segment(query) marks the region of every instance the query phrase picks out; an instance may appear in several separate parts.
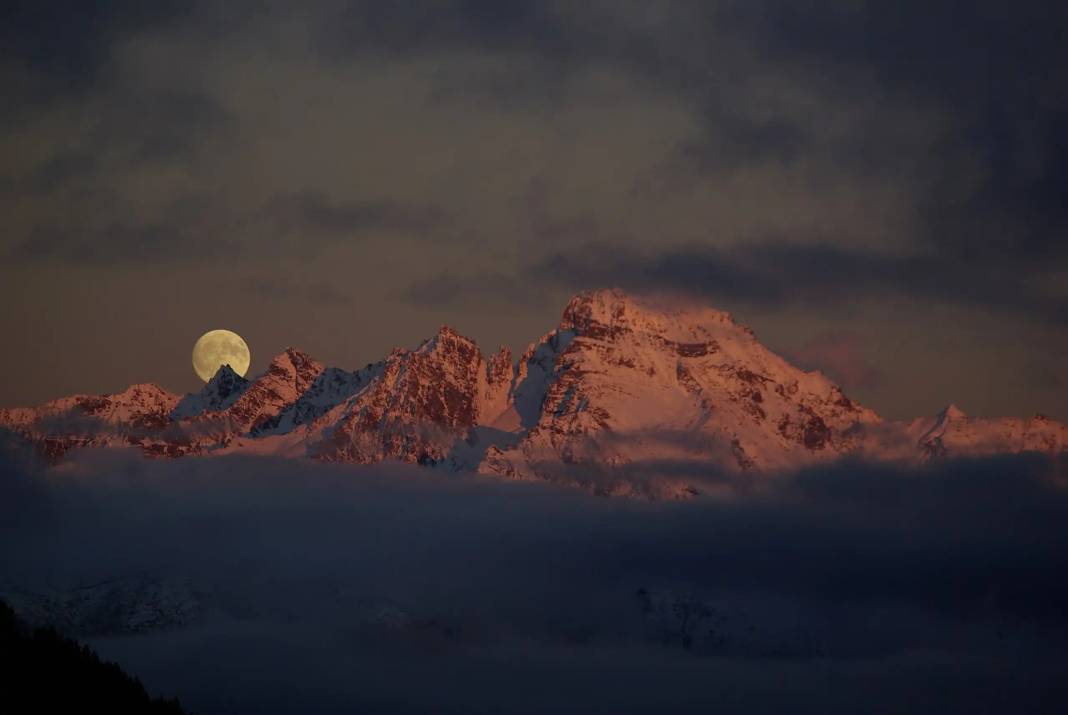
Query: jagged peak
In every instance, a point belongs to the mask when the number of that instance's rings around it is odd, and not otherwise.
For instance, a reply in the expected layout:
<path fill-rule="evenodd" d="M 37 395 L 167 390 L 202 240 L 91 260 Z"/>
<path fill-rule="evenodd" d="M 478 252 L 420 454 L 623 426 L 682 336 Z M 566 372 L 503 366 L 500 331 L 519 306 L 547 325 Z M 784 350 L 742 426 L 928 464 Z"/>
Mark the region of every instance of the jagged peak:
<path fill-rule="evenodd" d="M 938 420 L 952 420 L 963 419 L 967 417 L 966 413 L 955 404 L 951 403 L 940 412 L 938 416 Z"/>
<path fill-rule="evenodd" d="M 250 385 L 250 381 L 239 375 L 228 364 L 224 364 L 219 367 L 214 375 L 201 389 L 198 393 L 192 393 L 187 395 L 180 400 L 170 415 L 175 419 L 183 419 L 202 414 L 207 411 L 219 410 L 228 407 L 242 395 Z"/>
<path fill-rule="evenodd" d="M 288 346 L 274 359 L 280 359 L 283 355 L 293 359 L 297 359 L 308 360 L 312 359 L 310 355 L 307 352 L 292 346 Z"/>
<path fill-rule="evenodd" d="M 216 384 L 224 380 L 244 380 L 246 379 L 236 373 L 228 363 L 223 363 L 217 370 L 213 376 L 206 385 Z"/>
<path fill-rule="evenodd" d="M 146 393 L 158 396 L 171 396 L 178 397 L 174 393 L 154 383 L 148 382 L 146 383 L 135 383 L 130 385 L 125 389 L 120 392 L 104 394 L 104 397 L 111 398 L 121 398 Z"/>
<path fill-rule="evenodd" d="M 446 324 L 441 324 L 435 337 L 440 339 L 444 338 L 457 340 L 474 344 L 473 340 L 465 336 Z"/>
<path fill-rule="evenodd" d="M 645 460 L 702 445 L 707 434 L 709 460 L 720 460 L 719 434 L 732 437 L 727 468 L 777 469 L 796 460 L 854 453 L 895 459 L 913 441 L 925 456 L 946 449 L 999 448 L 1061 450 L 1068 441 L 1068 427 L 1042 417 L 993 421 L 968 416 L 956 405 L 907 424 L 888 422 L 867 432 L 867 425 L 882 422 L 875 413 L 854 403 L 820 371 L 802 372 L 760 344 L 730 314 L 678 299 L 632 295 L 615 288 L 578 293 L 569 302 L 561 324 L 530 345 L 516 366 L 507 345 L 483 356 L 475 342 L 445 324 L 414 350 L 395 348 L 387 358 L 354 372 L 325 367 L 292 345 L 273 358 L 267 372 L 249 380 L 222 364 L 199 393 L 185 396 L 165 415 L 170 393 L 153 383 L 132 384 L 121 393 L 64 397 L 39 408 L 0 410 L 0 423 L 52 439 L 52 425 L 70 423 L 72 444 L 102 434 L 102 446 L 145 436 L 146 453 L 176 456 L 242 448 L 299 450 L 333 459 L 454 459 L 458 436 L 497 441 L 465 451 L 458 459 L 484 460 L 490 472 L 510 475 L 537 474 L 539 460 L 564 465 L 587 459 L 615 467 L 632 458 Z M 618 434 L 660 434 L 663 424 L 699 425 L 701 442 L 644 440 L 619 440 Z M 253 442 L 259 436 L 293 434 L 273 444 Z M 97 430 L 106 420 L 110 433 Z"/>
<path fill-rule="evenodd" d="M 221 397 L 225 397 L 235 391 L 240 389 L 249 384 L 249 380 L 236 373 L 229 364 L 223 364 L 218 369 L 211 379 L 207 382 L 200 392 L 201 395 L 217 395 Z"/>
<path fill-rule="evenodd" d="M 322 364 L 317 361 L 304 351 L 294 347 L 290 346 L 277 355 L 271 360 L 268 370 L 277 369 L 284 369 L 287 373 L 289 367 L 297 369 L 307 365 L 312 367 L 321 368 Z"/>
<path fill-rule="evenodd" d="M 486 377 L 492 383 L 498 382 L 512 379 L 513 363 L 511 350 L 506 345 L 500 345 L 495 353 L 486 361 L 485 368 Z"/>
<path fill-rule="evenodd" d="M 446 324 L 442 324 L 435 335 L 431 338 L 424 341 L 416 351 L 424 354 L 434 352 L 440 345 L 447 344 L 461 344 L 473 349 L 481 355 L 478 346 L 476 342 L 460 333 Z"/>

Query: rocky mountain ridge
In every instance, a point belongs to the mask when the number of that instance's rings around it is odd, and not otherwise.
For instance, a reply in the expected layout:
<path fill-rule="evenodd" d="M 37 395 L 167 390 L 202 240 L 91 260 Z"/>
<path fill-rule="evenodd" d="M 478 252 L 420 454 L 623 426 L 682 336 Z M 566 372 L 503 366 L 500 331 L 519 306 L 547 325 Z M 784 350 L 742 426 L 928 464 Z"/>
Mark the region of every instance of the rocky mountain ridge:
<path fill-rule="evenodd" d="M 915 461 L 944 457 L 1035 451 L 1063 458 L 1068 450 L 1068 427 L 1044 417 L 992 419 L 969 418 L 953 405 L 935 417 L 892 423 L 852 400 L 822 373 L 801 371 L 762 345 L 750 330 L 722 311 L 665 304 L 613 290 L 583 292 L 568 302 L 559 325 L 532 345 L 514 365 L 507 347 L 485 357 L 476 343 L 446 326 L 414 350 L 397 348 L 382 360 L 357 371 L 328 367 L 292 347 L 275 357 L 262 375 L 247 381 L 224 365 L 199 393 L 181 397 L 154 385 L 134 385 L 119 394 L 65 397 L 35 408 L 0 409 L 0 425 L 33 443 L 52 461 L 80 446 L 128 446 L 155 457 L 241 453 L 301 456 L 326 461 L 365 463 L 395 460 L 466 470 L 512 479 L 539 479 L 582 486 L 607 494 L 682 497 L 698 492 L 711 476 L 767 473 L 845 457 Z"/>

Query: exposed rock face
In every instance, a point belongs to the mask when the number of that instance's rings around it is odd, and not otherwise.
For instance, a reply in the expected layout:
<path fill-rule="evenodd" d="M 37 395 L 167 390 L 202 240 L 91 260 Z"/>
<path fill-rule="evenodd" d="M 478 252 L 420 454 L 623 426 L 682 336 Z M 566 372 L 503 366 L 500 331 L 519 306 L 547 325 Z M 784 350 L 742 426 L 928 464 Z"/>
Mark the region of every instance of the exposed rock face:
<path fill-rule="evenodd" d="M 376 366 L 369 366 L 363 370 L 352 372 L 333 367 L 322 370 L 295 401 L 288 403 L 274 416 L 260 422 L 254 430 L 257 434 L 285 434 L 300 426 L 310 424 L 334 407 L 366 387 L 370 380 L 376 374 Z"/>
<path fill-rule="evenodd" d="M 567 478 L 577 472 L 561 465 L 611 466 L 627 477 L 609 489 L 629 491 L 638 477 L 668 472 L 707 470 L 711 463 L 719 470 L 742 471 L 779 468 L 837 456 L 857 449 L 857 426 L 881 422 L 875 413 L 854 403 L 823 375 L 799 370 L 764 348 L 748 329 L 735 323 L 729 314 L 713 310 L 666 307 L 635 300 L 618 291 L 598 291 L 577 295 L 565 309 L 560 326 L 525 353 L 516 375 L 515 406 L 529 430 L 515 450 L 491 450 L 481 470 L 520 478 Z M 654 491 L 681 489 L 660 480 Z"/>
<path fill-rule="evenodd" d="M 986 419 L 969 417 L 955 405 L 950 405 L 933 419 L 929 418 L 913 420 L 907 427 L 907 433 L 915 439 L 925 457 L 930 458 L 956 454 L 978 456 L 1025 451 L 1052 453 L 1063 453 L 1068 447 L 1065 426 L 1042 415 L 1037 415 L 1029 419 L 1013 418 Z"/>
<path fill-rule="evenodd" d="M 314 453 L 323 460 L 367 463 L 389 458 L 431 464 L 445 459 L 455 442 L 465 437 L 469 430 L 504 406 L 512 368 L 507 351 L 499 353 L 487 363 L 474 342 L 443 325 L 436 336 L 414 351 L 397 349 L 385 360 L 380 373 L 366 388 L 319 420 L 314 427 L 323 436 Z"/>
<path fill-rule="evenodd" d="M 710 476 L 769 472 L 856 454 L 879 459 L 923 460 L 943 456 L 1038 451 L 1063 457 L 1068 449 L 1068 427 L 1046 418 L 971 419 L 952 406 L 935 417 L 894 424 L 854 402 L 821 373 L 801 371 L 761 345 L 750 330 L 719 310 L 663 304 L 606 290 L 578 294 L 566 306 L 559 326 L 527 349 L 515 367 L 507 347 L 486 358 L 474 342 L 445 326 L 415 350 L 395 349 L 386 359 L 354 372 L 327 367 L 292 347 L 276 357 L 263 374 L 248 382 L 224 365 L 200 393 L 181 398 L 153 385 L 135 385 L 120 394 L 63 398 L 36 408 L 0 409 L 0 424 L 34 443 L 53 460 L 77 446 L 135 446 L 155 457 L 241 452 L 307 456 L 328 461 L 371 463 L 389 459 L 466 468 L 511 479 L 539 479 L 579 485 L 607 494 L 685 497 Z"/>
<path fill-rule="evenodd" d="M 233 404 L 228 410 L 231 420 L 244 432 L 258 432 L 276 420 L 284 412 L 290 409 L 324 371 L 324 366 L 299 350 L 289 348 L 272 360 L 265 374 L 254 381 Z"/>
<path fill-rule="evenodd" d="M 188 394 L 181 400 L 171 414 L 172 417 L 179 420 L 200 415 L 211 412 L 218 412 L 228 408 L 243 395 L 250 383 L 231 369 L 229 365 L 223 365 L 199 393 Z"/>
<path fill-rule="evenodd" d="M 179 396 L 152 384 L 134 384 L 122 392 L 97 396 L 79 395 L 61 398 L 35 408 L 0 409 L 0 424 L 35 443 L 43 454 L 51 460 L 58 460 L 74 447 L 139 445 L 153 442 L 158 434 L 165 432 L 172 422 L 170 415 L 179 401 Z"/>

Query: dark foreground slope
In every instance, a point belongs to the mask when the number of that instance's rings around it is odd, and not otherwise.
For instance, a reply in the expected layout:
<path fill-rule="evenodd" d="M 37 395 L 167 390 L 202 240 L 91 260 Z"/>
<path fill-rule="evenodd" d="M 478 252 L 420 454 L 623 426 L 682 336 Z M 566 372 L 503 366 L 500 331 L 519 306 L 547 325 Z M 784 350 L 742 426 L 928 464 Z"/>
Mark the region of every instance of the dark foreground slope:
<path fill-rule="evenodd" d="M 0 602 L 0 711 L 13 715 L 24 713 L 150 713 L 162 715 L 179 715 L 184 712 L 177 700 L 151 699 L 139 681 L 122 671 L 117 664 L 102 661 L 91 649 L 61 635 L 53 628 L 31 628 L 20 620 L 6 603 Z"/>

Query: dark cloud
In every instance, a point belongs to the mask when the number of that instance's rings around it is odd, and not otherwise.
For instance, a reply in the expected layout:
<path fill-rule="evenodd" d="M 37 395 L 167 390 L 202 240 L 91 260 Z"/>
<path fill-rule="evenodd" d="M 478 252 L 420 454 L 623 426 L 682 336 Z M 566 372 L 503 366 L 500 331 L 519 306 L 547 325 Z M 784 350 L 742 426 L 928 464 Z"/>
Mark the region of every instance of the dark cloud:
<path fill-rule="evenodd" d="M 782 63 L 800 63 L 830 79 L 837 92 L 863 101 L 873 85 L 893 91 L 901 102 L 925 103 L 938 108 L 952 123 L 952 131 L 932 148 L 944 172 L 922 204 L 930 240 L 951 245 L 961 254 L 1063 256 L 1063 235 L 1068 226 L 1068 211 L 1064 198 L 1068 193 L 1068 143 L 1064 142 L 1068 100 L 1061 88 L 1068 82 L 1068 48 L 1062 40 L 1068 30 L 1068 11 L 1063 4 L 1037 0 L 1018 3 L 1009 8 L 998 2 L 984 1 L 963 6 L 950 0 L 931 2 L 788 3 L 780 2 L 734 3 L 724 16 L 732 28 L 756 39 L 771 58 Z"/>
<path fill-rule="evenodd" d="M 417 306 L 462 305 L 483 304 L 487 301 L 506 303 L 510 305 L 541 305 L 546 297 L 544 291 L 516 280 L 513 276 L 497 273 L 461 274 L 453 272 L 445 272 L 409 283 L 400 295 L 403 300 Z"/>
<path fill-rule="evenodd" d="M 774 162 L 786 165 L 808 151 L 809 140 L 803 127 L 787 118 L 783 117 L 756 119 L 739 116 L 720 110 L 714 120 L 714 130 L 700 142 L 692 141 L 683 142 L 678 148 L 678 156 L 669 158 L 680 162 L 694 173 L 699 174 L 730 168 L 736 169 L 753 163 Z"/>
<path fill-rule="evenodd" d="M 98 159 L 94 153 L 81 150 L 76 150 L 60 154 L 46 161 L 34 168 L 24 182 L 21 188 L 30 193 L 45 193 L 53 191 L 57 188 L 93 174 L 98 166 Z M 12 185 L 4 188 L 14 188 Z M 5 184 L 14 184 L 9 181 Z"/>
<path fill-rule="evenodd" d="M 136 167 L 144 164 L 190 162 L 201 152 L 216 147 L 219 139 L 228 137 L 227 132 L 233 129 L 233 117 L 218 99 L 202 92 L 183 90 L 156 90 L 124 94 L 109 105 L 109 111 L 88 138 L 92 145 L 117 152 L 123 160 Z"/>
<path fill-rule="evenodd" d="M 409 233 L 432 232 L 448 226 L 450 219 L 449 213 L 440 207 L 429 205 L 411 205 L 389 200 L 349 200 L 335 201 L 318 192 L 304 192 L 273 197 L 265 212 L 277 230 L 299 234 L 310 231 L 353 238 L 370 231 L 397 231 Z"/>
<path fill-rule="evenodd" d="M 1027 0 L 1007 8 L 991 1 L 793 3 L 768 0 L 711 2 L 335 2 L 300 5 L 256 1 L 227 3 L 6 3 L 0 13 L 0 74 L 6 86 L 0 196 L 6 224 L 2 239 L 10 304 L 45 305 L 79 282 L 80 266 L 115 275 L 94 285 L 115 300 L 134 291 L 131 264 L 173 267 L 176 281 L 188 285 L 237 254 L 261 272 L 297 255 L 328 284 L 339 284 L 342 264 L 352 265 L 351 297 L 383 321 L 360 334 L 370 359 L 401 339 L 391 326 L 406 309 L 451 302 L 481 309 L 472 330 L 498 341 L 501 324 L 536 335 L 559 306 L 538 304 L 540 297 L 602 285 L 687 291 L 734 310 L 734 300 L 755 307 L 751 319 L 774 321 L 786 306 L 805 305 L 825 317 L 835 305 L 924 303 L 955 306 L 957 332 L 986 330 L 990 309 L 1035 329 L 1026 342 L 1034 354 L 1056 354 L 1060 339 L 1048 325 L 1063 323 L 1066 214 L 1066 11 L 1057 3 Z M 1032 412 L 1038 387 L 991 396 L 992 412 Z M 227 304 L 247 317 L 261 310 L 263 294 L 237 281 Z M 1016 376 L 1031 368 L 990 350 L 964 356 L 977 372 L 1008 359 Z M 33 376 L 36 394 L 54 396 L 47 375 L 25 359 L 4 369 Z M 8 312 L 5 333 L 34 321 L 24 310 Z M 287 345 L 285 321 L 274 319 L 266 339 Z M 52 265 L 55 277 L 21 284 L 20 276 Z M 913 327 L 898 322 L 882 328 L 905 336 Z M 197 208 L 174 212 L 175 196 Z M 168 356 L 154 353 L 144 363 L 165 364 Z"/>
<path fill-rule="evenodd" d="M 22 63 L 70 87 L 93 80 L 102 67 L 108 62 L 113 45 L 123 37 L 171 22 L 189 12 L 191 4 L 168 0 L 147 4 L 132 0 L 86 3 L 75 0 L 50 0 L 46 3 L 29 0 L 5 2 L 0 13 L 0 59 Z"/>
<path fill-rule="evenodd" d="M 143 678 L 157 692 L 179 695 L 195 711 L 334 712 L 361 706 L 380 711 L 582 712 L 607 707 L 614 712 L 700 712 L 725 703 L 729 712 L 797 711 L 854 712 L 876 699 L 892 712 L 997 711 L 1058 712 L 1066 701 L 1062 678 L 1068 629 L 1066 562 L 1068 498 L 1050 479 L 1049 462 L 1025 457 L 941 463 L 914 470 L 856 463 L 813 469 L 736 493 L 678 503 L 636 502 L 403 466 L 356 467 L 244 458 L 154 462 L 107 453 L 84 453 L 51 476 L 5 461 L 0 502 L 4 593 L 97 593 L 102 582 L 119 589 L 112 606 L 138 597 L 146 582 L 157 599 L 193 599 L 194 623 L 176 629 L 94 639 L 93 646 Z"/>
<path fill-rule="evenodd" d="M 549 202 L 551 191 L 550 183 L 545 177 L 540 177 L 530 182 L 526 199 L 526 211 L 529 224 L 529 240 L 538 247 L 561 246 L 573 245 L 577 242 L 585 242 L 597 239 L 606 240 L 606 231 L 599 220 L 589 214 L 557 215 L 550 209 Z"/>
<path fill-rule="evenodd" d="M 55 262 L 87 265 L 108 266 L 165 260 L 202 259 L 204 255 L 194 250 L 194 239 L 182 226 L 169 223 L 156 223 L 145 225 L 115 223 L 97 228 L 44 228 L 37 231 L 28 239 L 14 246 L 6 255 L 9 260 L 20 263 Z"/>
<path fill-rule="evenodd" d="M 222 235 L 224 209 L 215 202 L 201 196 L 188 196 L 171 200 L 159 209 L 160 216 L 141 221 L 134 217 L 121 217 L 109 220 L 109 212 L 88 218 L 85 222 L 70 221 L 70 216 L 54 218 L 55 223 L 38 227 L 28 238 L 12 246 L 6 253 L 6 258 L 16 264 L 54 263 L 104 267 L 125 266 L 166 262 L 174 264 L 208 261 L 227 255 L 234 256 L 240 251 L 240 245 L 236 238 Z"/>
<path fill-rule="evenodd" d="M 816 336 L 802 345 L 789 356 L 793 362 L 806 370 L 820 369 L 845 388 L 870 387 L 882 381 L 885 377 L 880 370 L 871 365 L 865 354 L 866 350 L 863 337 L 855 333 L 847 331 L 833 331 Z"/>
<path fill-rule="evenodd" d="M 377 232 L 399 233 L 425 239 L 438 237 L 449 225 L 449 214 L 436 207 L 388 201 L 332 201 L 320 194 L 311 192 L 274 197 L 263 210 L 243 215 L 213 199 L 197 194 L 169 202 L 164 218 L 146 223 L 123 219 L 101 224 L 58 225 L 39 228 L 27 239 L 13 246 L 6 254 L 10 261 L 22 263 L 55 262 L 103 266 L 143 263 L 201 263 L 227 256 L 236 257 L 252 249 L 258 257 L 312 253 L 322 248 L 324 236 L 331 240 L 362 240 Z M 291 282 L 284 276 L 276 280 L 253 280 L 247 286 L 260 295 L 281 290 Z M 320 291 L 320 297 L 339 296 Z M 301 244 L 292 240 L 300 236 Z"/>
<path fill-rule="evenodd" d="M 324 29 L 330 41 L 323 46 L 343 56 L 358 55 L 369 51 L 405 54 L 461 48 L 474 51 L 495 52 L 534 51 L 557 59 L 578 50 L 570 41 L 573 36 L 551 4 L 522 0 L 503 2 L 488 0 L 461 0 L 454 2 L 433 0 L 429 2 L 407 1 L 386 4 L 360 1 L 345 3 L 339 18 L 332 18 L 333 25 Z"/>
<path fill-rule="evenodd" d="M 1029 276 L 1006 265 L 982 261 L 955 263 L 936 255 L 881 255 L 844 248 L 832 243 L 796 243 L 784 241 L 746 244 L 735 248 L 719 250 L 703 246 L 647 252 L 629 251 L 603 244 L 589 244 L 549 255 L 533 267 L 534 274 L 573 287 L 617 284 L 636 291 L 679 291 L 727 304 L 735 302 L 783 306 L 801 304 L 828 305 L 845 300 L 898 297 L 1007 310 L 1060 324 L 1068 317 L 1068 306 L 1063 297 L 1033 285 Z"/>
<path fill-rule="evenodd" d="M 0 197 L 18 201 L 44 197 L 80 210 L 87 201 L 92 215 L 85 220 L 98 224 L 105 219 L 110 206 L 100 206 L 103 197 L 116 202 L 130 188 L 121 184 L 130 177 L 155 169 L 185 170 L 207 151 L 225 153 L 226 140 L 232 141 L 233 119 L 220 102 L 206 93 L 169 89 L 124 92 L 103 102 L 103 109 L 89 114 L 70 134 L 40 148 L 42 160 L 20 172 L 8 169 L 6 176 L 0 177 Z M 166 199 L 160 208 L 166 211 Z"/>
<path fill-rule="evenodd" d="M 1058 370 L 1052 369 L 1045 365 L 1037 363 L 1026 366 L 1025 373 L 1029 381 L 1041 389 L 1052 390 L 1064 389 L 1066 377 Z"/>
<path fill-rule="evenodd" d="M 271 301 L 287 301 L 296 300 L 316 304 L 343 304 L 351 302 L 351 297 L 332 285 L 323 282 L 305 281 L 274 275 L 259 274 L 250 277 L 244 281 L 245 288 L 259 299 Z"/>

